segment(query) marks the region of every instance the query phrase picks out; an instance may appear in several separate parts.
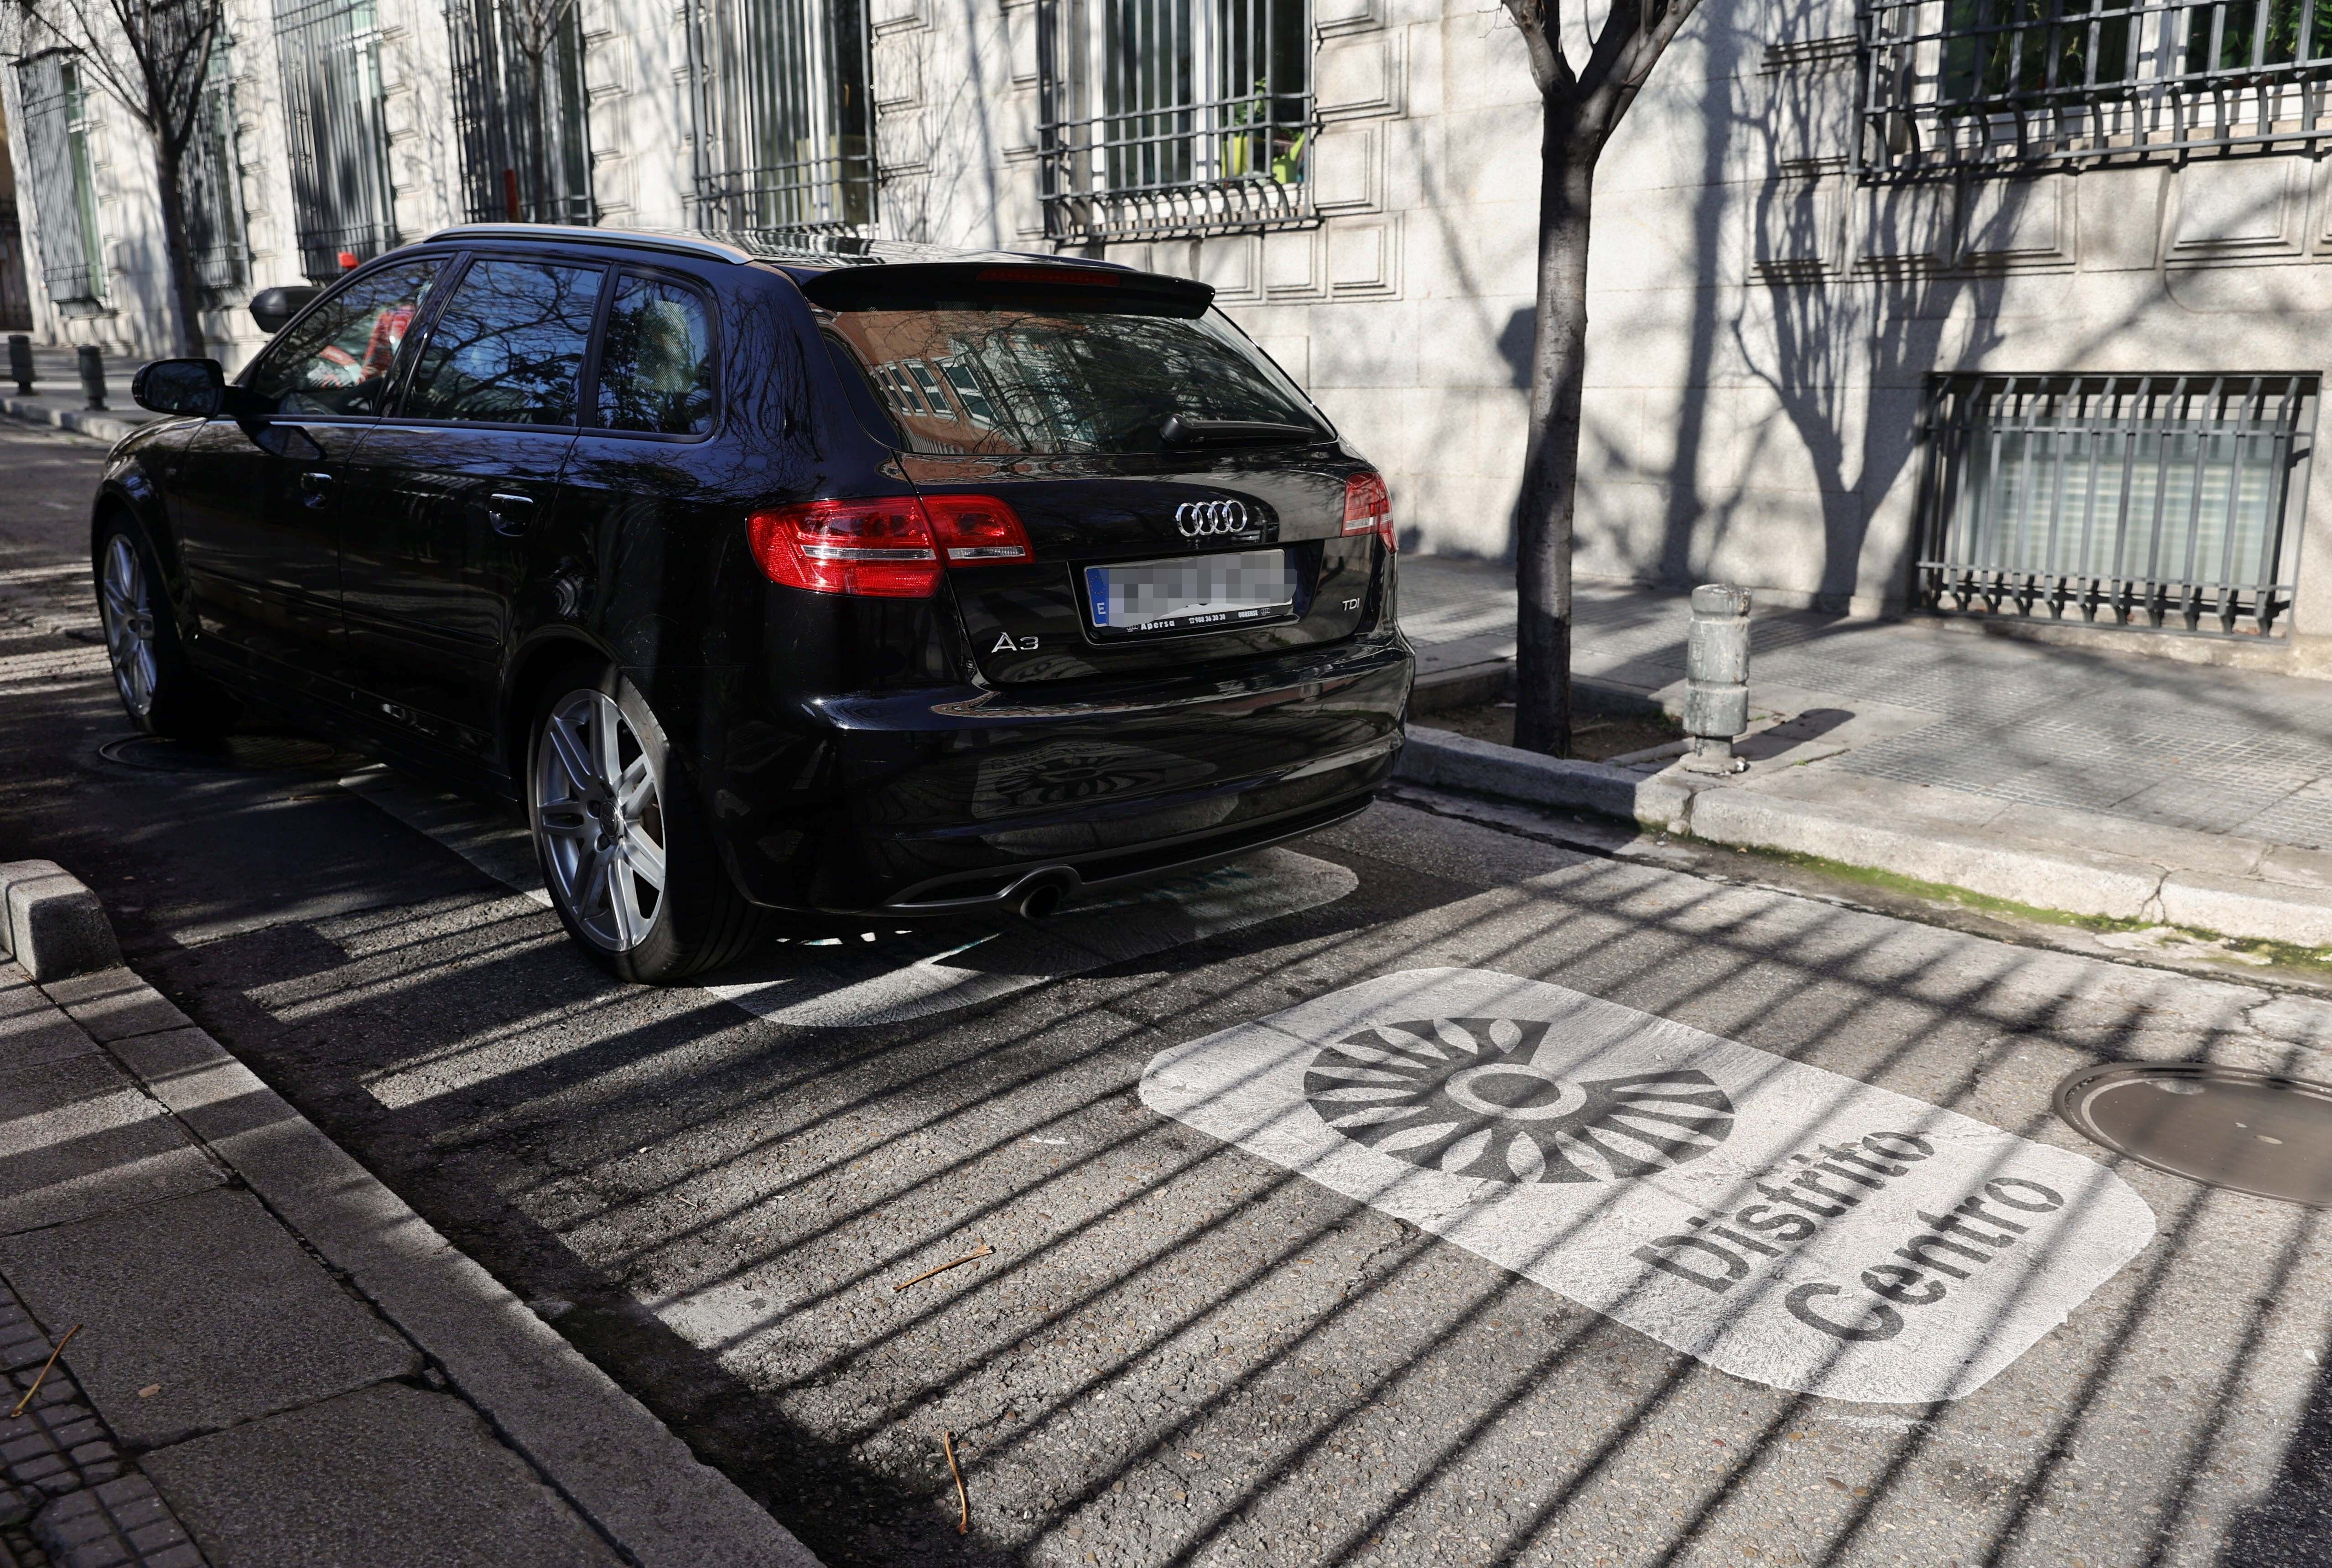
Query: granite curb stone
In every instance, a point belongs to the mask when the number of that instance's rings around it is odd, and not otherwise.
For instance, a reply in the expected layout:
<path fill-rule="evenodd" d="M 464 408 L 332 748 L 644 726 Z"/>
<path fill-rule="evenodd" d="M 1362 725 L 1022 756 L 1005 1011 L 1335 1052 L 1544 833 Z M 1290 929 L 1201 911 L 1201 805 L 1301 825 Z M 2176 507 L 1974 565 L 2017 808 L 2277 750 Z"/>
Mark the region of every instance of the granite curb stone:
<path fill-rule="evenodd" d="M 58 980 L 119 965 L 119 949 L 102 906 L 93 893 L 53 861 L 25 860 L 0 864 L 0 943 L 34 982 Z"/>

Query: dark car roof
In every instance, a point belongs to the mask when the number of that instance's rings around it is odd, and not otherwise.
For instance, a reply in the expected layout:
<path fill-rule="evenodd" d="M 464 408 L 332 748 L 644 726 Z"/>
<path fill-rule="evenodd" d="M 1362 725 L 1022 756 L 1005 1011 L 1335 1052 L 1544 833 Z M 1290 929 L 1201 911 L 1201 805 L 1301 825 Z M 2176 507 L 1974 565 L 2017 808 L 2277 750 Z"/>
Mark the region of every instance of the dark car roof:
<path fill-rule="evenodd" d="M 567 225 L 490 223 L 455 225 L 428 235 L 428 243 L 463 241 L 516 241 L 667 251 L 735 263 L 772 263 L 800 276 L 868 265 L 968 263 L 1132 271 L 1124 265 L 1072 255 L 947 247 L 805 232 L 623 229 Z"/>

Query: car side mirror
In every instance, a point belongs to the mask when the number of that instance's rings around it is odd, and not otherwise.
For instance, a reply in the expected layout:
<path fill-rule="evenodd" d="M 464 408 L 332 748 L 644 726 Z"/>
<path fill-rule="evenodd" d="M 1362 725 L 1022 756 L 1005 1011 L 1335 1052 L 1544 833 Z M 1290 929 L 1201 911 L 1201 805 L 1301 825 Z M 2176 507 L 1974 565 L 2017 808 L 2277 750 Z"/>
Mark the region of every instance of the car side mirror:
<path fill-rule="evenodd" d="M 219 361 L 208 359 L 180 359 L 152 361 L 139 368 L 133 378 L 130 396 L 139 406 L 160 414 L 209 416 L 218 414 L 225 400 L 225 377 Z"/>
<path fill-rule="evenodd" d="M 272 287 L 259 292 L 251 300 L 249 309 L 255 321 L 270 335 L 280 331 L 322 292 L 318 285 L 302 284 Z"/>

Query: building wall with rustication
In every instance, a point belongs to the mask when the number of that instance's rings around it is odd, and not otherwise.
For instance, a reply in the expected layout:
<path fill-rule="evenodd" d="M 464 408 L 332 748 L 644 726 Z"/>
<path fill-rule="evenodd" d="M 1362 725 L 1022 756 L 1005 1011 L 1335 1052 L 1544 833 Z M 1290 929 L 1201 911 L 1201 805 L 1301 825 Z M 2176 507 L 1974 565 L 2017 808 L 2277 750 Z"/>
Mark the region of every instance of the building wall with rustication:
<path fill-rule="evenodd" d="M 1931 371 L 2322 372 L 2332 330 L 2332 164 L 2293 154 L 1897 186 L 1867 182 L 1853 169 L 1858 81 L 1852 0 L 1760 0 L 1702 9 L 1638 99 L 1599 172 L 1577 563 L 1582 575 L 1677 586 L 1719 578 L 1757 588 L 1762 602 L 1871 614 L 1901 608 L 1912 586 L 1922 396 Z M 1496 0 L 1314 0 L 1319 131 L 1310 162 L 1317 223 L 1273 232 L 1115 244 L 1086 253 L 1199 278 L 1388 474 L 1407 549 L 1498 558 L 1510 551 L 1533 332 L 1539 112 L 1518 39 Z M 871 0 L 882 237 L 1047 252 L 1040 188 L 1036 0 Z M 609 226 L 684 225 L 694 165 L 683 10 L 672 0 L 581 0 L 595 195 Z M 380 0 L 384 99 L 397 228 L 413 239 L 461 215 L 443 0 Z M 43 333 L 145 354 L 167 346 L 150 172 L 135 127 L 103 105 L 99 178 L 112 313 L 66 320 L 33 290 Z M 230 0 L 241 182 L 256 287 L 298 278 L 271 0 Z M 2293 639 L 2184 647 L 2187 655 L 2281 667 L 2332 666 L 2313 634 L 2332 634 L 2332 548 L 2300 549 Z M 232 295 L 207 320 L 223 357 L 239 363 L 259 336 Z M 2332 527 L 2332 465 L 2309 465 L 2308 531 Z"/>

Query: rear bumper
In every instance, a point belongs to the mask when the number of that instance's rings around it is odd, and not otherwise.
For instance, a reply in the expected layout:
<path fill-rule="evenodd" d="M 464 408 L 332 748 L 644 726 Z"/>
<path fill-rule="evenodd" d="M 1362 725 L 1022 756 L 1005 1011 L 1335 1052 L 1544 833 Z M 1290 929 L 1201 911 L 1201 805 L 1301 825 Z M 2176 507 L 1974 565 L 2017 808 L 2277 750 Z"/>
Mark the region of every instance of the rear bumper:
<path fill-rule="evenodd" d="M 1177 676 L 1029 694 L 966 687 L 813 700 L 779 745 L 751 748 L 764 760 L 749 781 L 736 769 L 717 770 L 712 814 L 741 888 L 757 904 L 790 909 L 922 915 L 1012 905 L 1040 884 L 1063 894 L 1222 859 L 1326 826 L 1361 809 L 1392 773 L 1413 662 L 1406 645 L 1390 638 L 1250 662 L 1231 676 Z"/>

